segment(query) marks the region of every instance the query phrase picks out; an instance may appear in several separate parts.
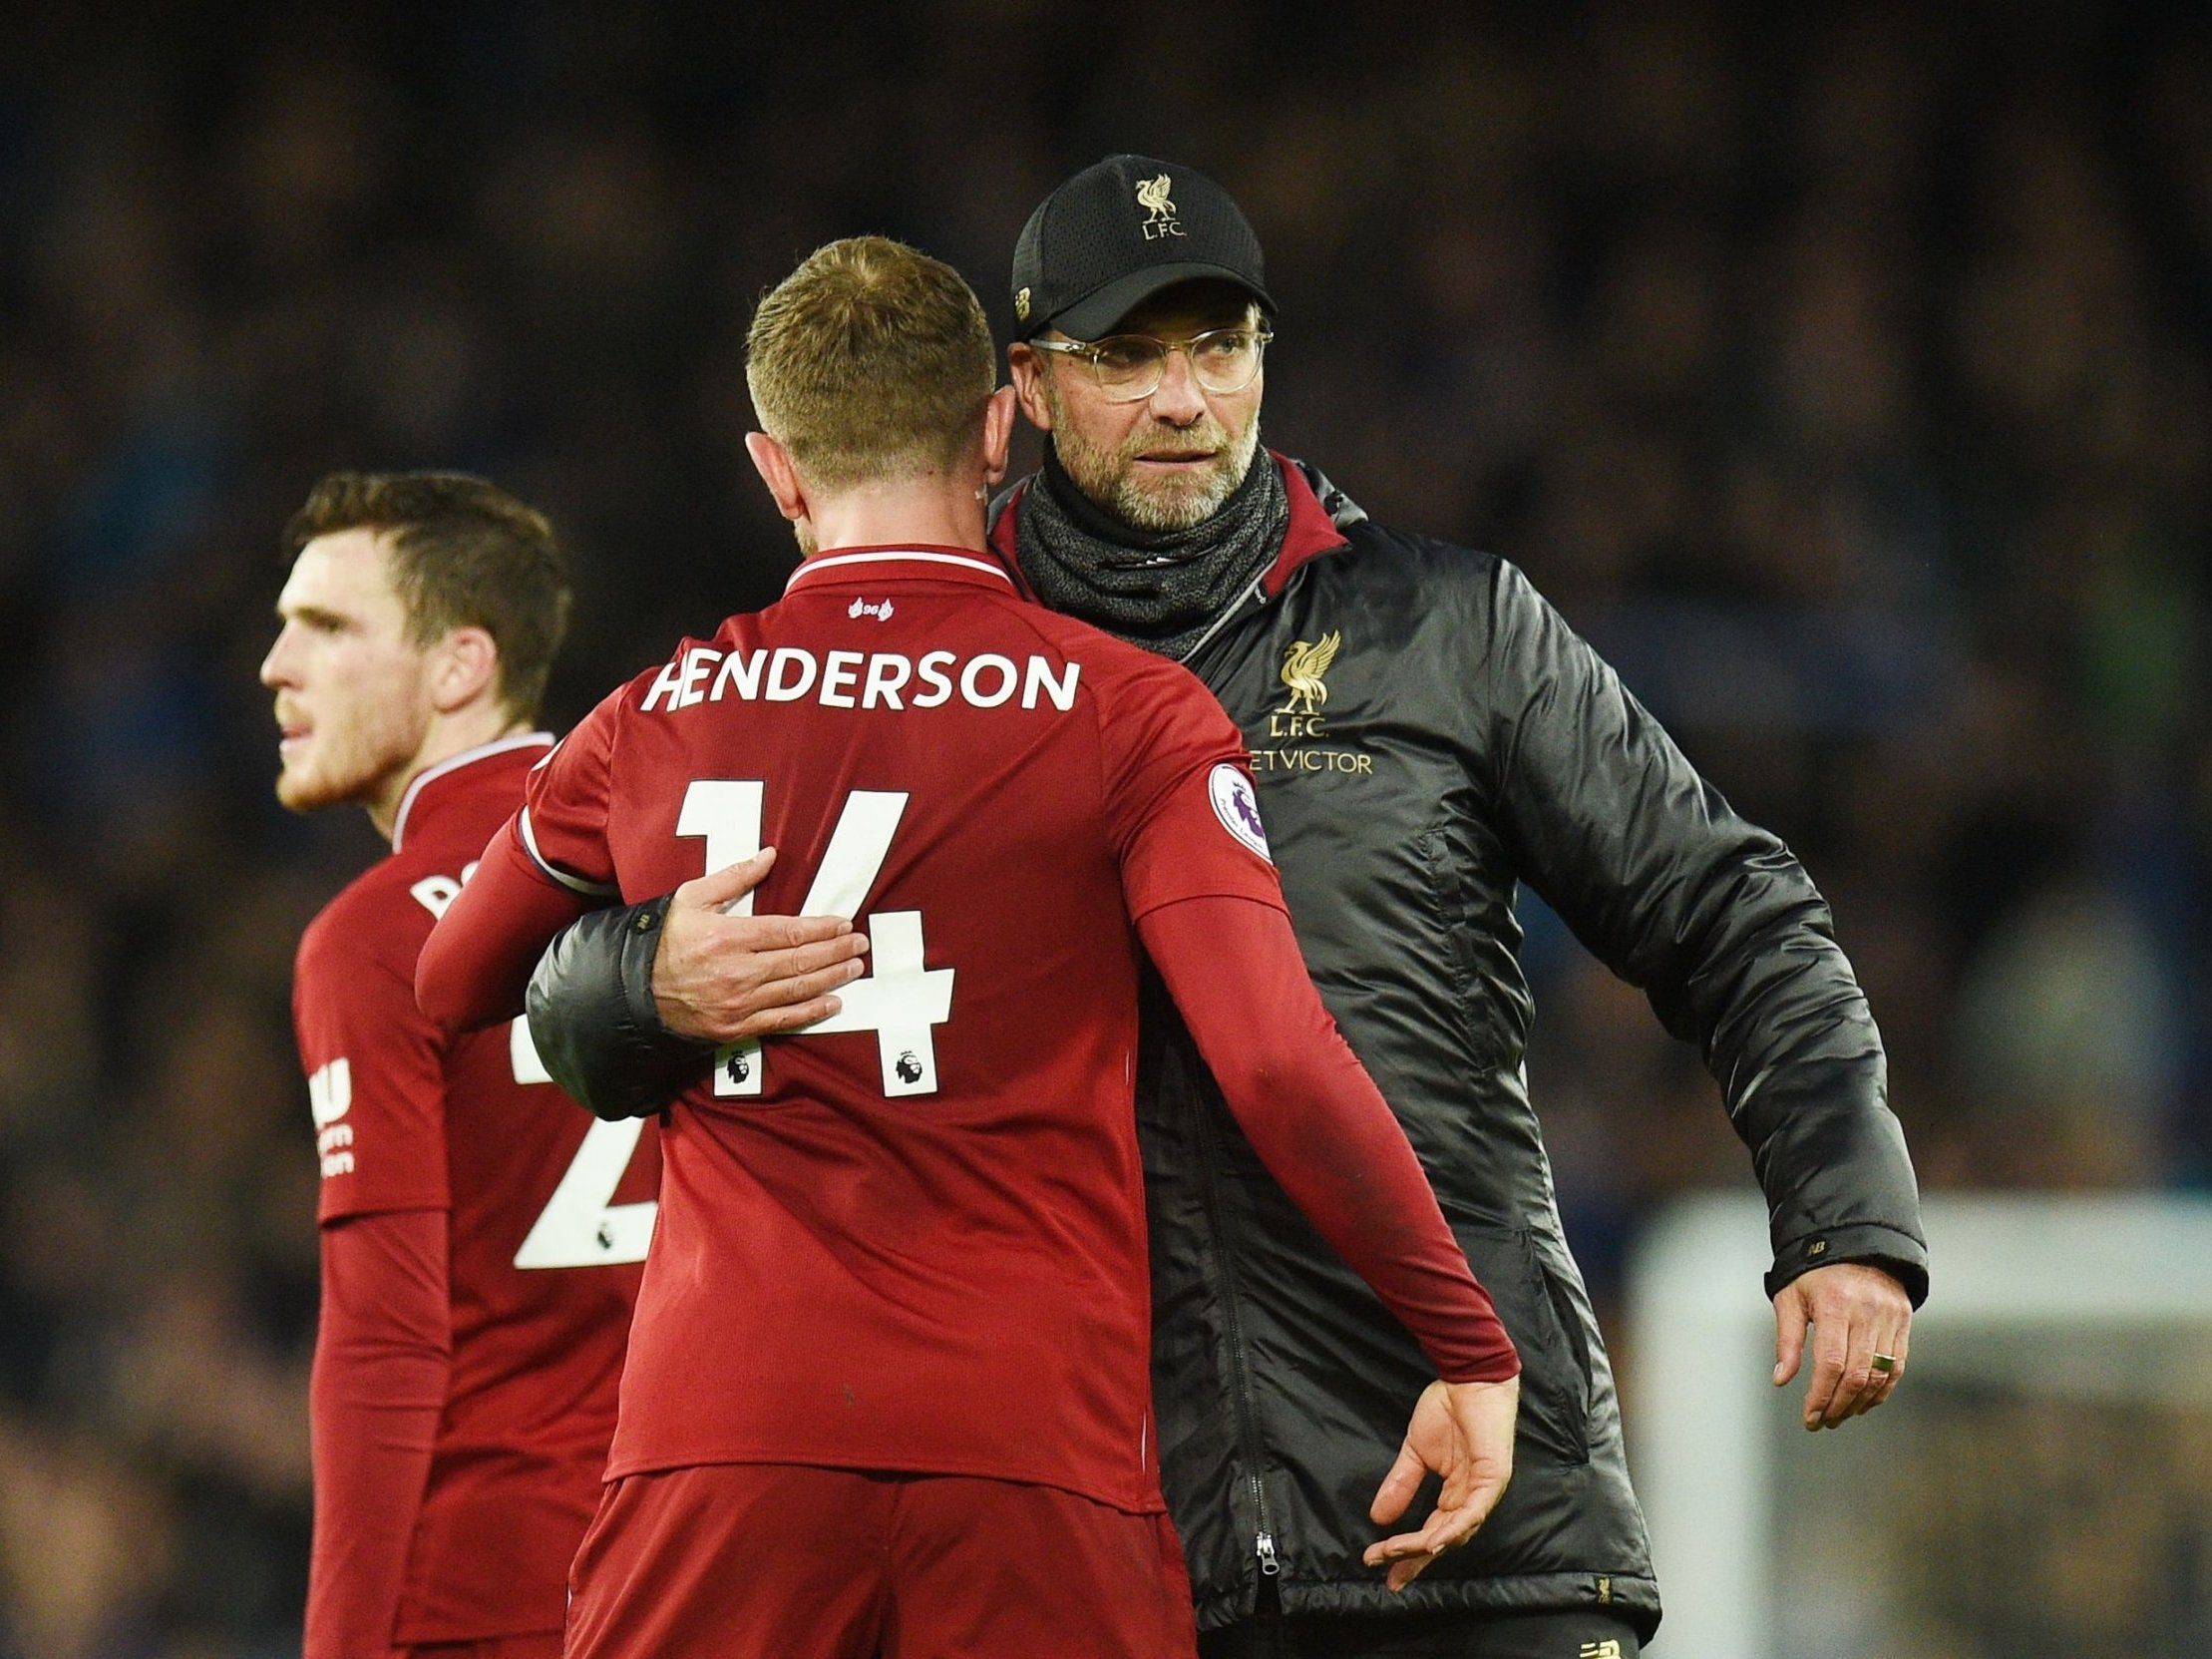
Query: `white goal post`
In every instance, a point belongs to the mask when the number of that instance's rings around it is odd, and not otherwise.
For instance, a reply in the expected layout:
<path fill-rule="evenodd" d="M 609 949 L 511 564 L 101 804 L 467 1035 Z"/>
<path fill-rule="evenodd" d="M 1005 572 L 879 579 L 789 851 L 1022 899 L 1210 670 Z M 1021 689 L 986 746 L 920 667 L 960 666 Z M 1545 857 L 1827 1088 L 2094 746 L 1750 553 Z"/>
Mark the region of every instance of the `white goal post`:
<path fill-rule="evenodd" d="M 2066 1197 L 1936 1195 L 1926 1205 L 1934 1294 L 1914 1325 L 1908 1378 L 1888 1407 L 1831 1432 L 1808 1436 L 1798 1423 L 1806 1378 L 1772 1389 L 1773 1315 L 1759 1285 L 1769 1259 L 1764 1206 L 1751 1194 L 1692 1198 L 1667 1211 L 1642 1236 L 1631 1265 L 1624 1373 L 1632 1469 L 1651 1524 L 1665 1620 L 1651 1649 L 1658 1659 L 1880 1659 L 2019 1650 L 1990 1643 L 2008 1621 L 2060 1640 L 2050 1651 L 2141 1653 L 2142 1632 L 2163 1629 L 2160 1596 L 2202 1596 L 2212 1558 L 2212 1200 L 2145 1195 Z"/>

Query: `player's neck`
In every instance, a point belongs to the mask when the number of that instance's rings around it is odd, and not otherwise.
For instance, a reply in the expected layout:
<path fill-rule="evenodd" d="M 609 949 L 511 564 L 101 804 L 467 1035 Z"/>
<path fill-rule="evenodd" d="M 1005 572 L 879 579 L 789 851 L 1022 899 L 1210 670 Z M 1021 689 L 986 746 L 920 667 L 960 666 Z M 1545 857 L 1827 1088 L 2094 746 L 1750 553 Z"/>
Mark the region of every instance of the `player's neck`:
<path fill-rule="evenodd" d="M 399 808 L 411 784 L 423 773 L 459 755 L 531 729 L 529 720 L 510 715 L 496 700 L 488 699 L 449 714 L 434 714 L 421 746 L 410 763 L 393 771 L 374 798 L 364 803 L 375 828 L 387 842 L 392 841 Z"/>
<path fill-rule="evenodd" d="M 858 547 L 936 546 L 983 552 L 987 548 L 980 478 L 963 475 L 956 477 L 931 477 L 861 486 L 810 504 L 809 522 L 816 544 L 811 558 Z"/>

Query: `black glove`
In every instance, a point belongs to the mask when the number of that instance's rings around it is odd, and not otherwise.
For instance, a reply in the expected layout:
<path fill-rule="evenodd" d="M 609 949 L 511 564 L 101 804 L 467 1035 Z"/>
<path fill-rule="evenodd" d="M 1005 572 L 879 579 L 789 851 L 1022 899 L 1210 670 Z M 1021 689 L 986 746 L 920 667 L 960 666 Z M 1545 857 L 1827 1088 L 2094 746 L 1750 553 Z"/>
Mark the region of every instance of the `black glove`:
<path fill-rule="evenodd" d="M 611 1120 L 655 1115 L 707 1072 L 716 1044 L 671 1033 L 660 1020 L 651 990 L 652 967 L 672 894 L 624 908 L 609 908 L 586 915 L 553 938 L 529 982 L 526 1007 L 532 1038 L 550 1076 L 594 1115 Z"/>

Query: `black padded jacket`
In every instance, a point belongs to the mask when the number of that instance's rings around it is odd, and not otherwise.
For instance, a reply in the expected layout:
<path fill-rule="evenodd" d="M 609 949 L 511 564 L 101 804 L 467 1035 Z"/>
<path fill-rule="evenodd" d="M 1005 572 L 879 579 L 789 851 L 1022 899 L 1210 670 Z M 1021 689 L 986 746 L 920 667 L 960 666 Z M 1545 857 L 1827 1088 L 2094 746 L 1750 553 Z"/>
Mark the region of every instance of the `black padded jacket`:
<path fill-rule="evenodd" d="M 1500 559 L 1377 525 L 1312 469 L 1284 461 L 1293 513 L 1281 557 L 1186 657 L 1245 731 L 1293 925 L 1322 999 L 1402 1121 L 1449 1220 L 1517 1345 L 1525 1368 L 1514 1479 L 1478 1536 L 1394 1597 L 1358 1556 L 1377 1534 L 1365 1511 L 1428 1373 L 1418 1349 L 1264 1173 L 1156 983 L 1145 1000 L 1137 1098 L 1151 1217 L 1156 1399 L 1166 1494 L 1188 1556 L 1202 1629 L 1281 1614 L 1615 1608 L 1648 1633 L 1659 1615 L 1645 1526 L 1628 1478 L 1614 1379 L 1581 1277 L 1565 1241 L 1523 1063 L 1533 1007 L 1518 957 L 1517 887 L 1532 886 L 1609 969 L 1644 990 L 1667 1031 L 1699 1046 L 1767 1197 L 1773 1258 L 1768 1294 L 1810 1267 L 1851 1260 L 1884 1266 L 1921 1302 L 1928 1272 L 1914 1173 L 1887 1098 L 1882 1042 L 1819 894 L 1784 844 L 1738 817 L 1518 570 Z M 619 911 L 556 944 L 532 987 L 532 1019 L 551 1066 L 578 1097 L 612 1114 L 656 1104 L 641 1056 L 660 1043 L 640 981 L 652 959 L 631 919 L 625 989 Z M 993 538 L 1010 558 L 1019 492 L 1000 513 Z"/>

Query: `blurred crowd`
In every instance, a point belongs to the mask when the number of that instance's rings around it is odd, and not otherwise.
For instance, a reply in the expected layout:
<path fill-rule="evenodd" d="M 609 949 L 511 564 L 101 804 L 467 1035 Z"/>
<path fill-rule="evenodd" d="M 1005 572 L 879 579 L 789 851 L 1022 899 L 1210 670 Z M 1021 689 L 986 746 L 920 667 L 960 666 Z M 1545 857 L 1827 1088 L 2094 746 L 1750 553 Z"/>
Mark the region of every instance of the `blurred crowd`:
<path fill-rule="evenodd" d="M 1006 328 L 1005 266 L 1022 217 L 1061 175 L 1124 148 L 1199 166 L 1236 193 L 1261 230 L 1282 315 L 1269 366 L 1266 439 L 1320 466 L 1374 516 L 1512 556 L 1608 655 L 1735 804 L 1788 837 L 1828 894 L 1890 1043 L 1892 1091 L 1928 1186 L 2168 1187 L 2212 1172 L 2206 907 L 2212 776 L 2206 641 L 2212 525 L 2212 33 L 2088 3 L 1746 7 L 1668 0 L 1522 7 L 975 0 L 694 10 L 528 0 L 318 5 L 89 0 L 10 10 L 0 66 L 0 1659 L 295 1654 L 306 1536 L 304 1378 L 315 1304 L 313 1140 L 287 1020 L 290 949 L 316 907 L 382 849 L 360 813 L 290 819 L 272 801 L 274 723 L 255 677 L 283 571 L 278 528 L 324 470 L 439 465 L 483 472 L 553 515 L 576 562 L 579 622 L 549 710 L 558 727 L 684 632 L 774 596 L 796 553 L 745 469 L 739 343 L 751 300 L 819 241 L 864 229 L 897 233 L 957 264 Z M 1641 1220 L 1681 1190 L 1749 1179 L 1699 1062 L 1524 896 L 1540 1014 L 1532 1073 L 1573 1235 L 1605 1300 Z"/>

